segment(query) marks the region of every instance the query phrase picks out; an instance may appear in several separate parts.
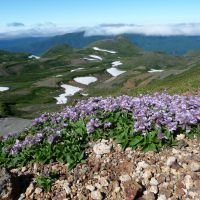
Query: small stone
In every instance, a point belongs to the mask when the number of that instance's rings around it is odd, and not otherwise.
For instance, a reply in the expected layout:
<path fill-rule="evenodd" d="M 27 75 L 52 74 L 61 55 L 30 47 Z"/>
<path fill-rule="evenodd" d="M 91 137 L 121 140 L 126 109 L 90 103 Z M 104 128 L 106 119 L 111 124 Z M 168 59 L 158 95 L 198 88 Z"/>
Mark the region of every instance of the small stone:
<path fill-rule="evenodd" d="M 157 180 L 153 177 L 152 177 L 150 181 L 150 185 L 153 186 L 157 186 L 159 184 Z"/>
<path fill-rule="evenodd" d="M 101 177 L 99 180 L 101 185 L 104 187 L 107 187 L 109 184 L 107 180 L 105 179 L 107 178 Z"/>
<path fill-rule="evenodd" d="M 199 172 L 200 170 L 200 164 L 197 162 L 192 161 L 189 165 L 189 167 L 191 170 L 191 171 L 195 172 Z"/>
<path fill-rule="evenodd" d="M 137 167 L 140 168 L 144 169 L 148 167 L 149 166 L 145 161 L 141 161 L 137 163 Z"/>
<path fill-rule="evenodd" d="M 18 200 L 22 200 L 25 199 L 25 194 L 23 193 L 21 193 L 20 198 L 19 196 Z"/>
<path fill-rule="evenodd" d="M 93 148 L 94 153 L 97 155 L 101 155 L 105 154 L 110 153 L 112 146 L 113 145 L 104 144 L 106 143 L 100 142 L 102 143 L 95 144 Z"/>
<path fill-rule="evenodd" d="M 152 192 L 145 191 L 143 196 L 145 200 L 155 200 L 156 198 L 154 193 Z"/>
<path fill-rule="evenodd" d="M 61 188 L 62 187 L 65 191 L 68 196 L 71 192 L 71 188 L 70 190 L 69 184 L 67 180 L 64 180 L 60 181 Z"/>
<path fill-rule="evenodd" d="M 125 175 L 121 175 L 119 178 L 119 179 L 121 182 L 125 182 L 131 180 L 131 177 L 127 174 L 123 174 Z"/>
<path fill-rule="evenodd" d="M 128 200 L 132 200 L 136 198 L 136 196 L 140 195 L 142 192 L 142 188 L 136 181 L 130 180 L 132 181 L 127 181 L 122 184 L 123 193 L 124 199 Z"/>
<path fill-rule="evenodd" d="M 150 170 L 147 170 L 147 172 L 146 170 L 142 176 L 146 184 L 152 176 L 152 174 Z"/>
<path fill-rule="evenodd" d="M 167 200 L 166 196 L 164 195 L 159 195 L 157 199 L 158 200 Z"/>
<path fill-rule="evenodd" d="M 34 163 L 33 168 L 33 172 L 36 173 L 37 173 L 38 165 L 37 163 Z"/>
<path fill-rule="evenodd" d="M 25 166 L 21 168 L 21 172 L 25 172 L 27 169 Z"/>
<path fill-rule="evenodd" d="M 33 191 L 34 187 L 33 183 L 31 183 L 28 188 L 27 188 L 25 193 L 27 198 L 29 196 L 30 196 Z"/>
<path fill-rule="evenodd" d="M 94 191 L 95 189 L 96 188 L 92 185 L 86 185 L 86 189 L 91 190 L 89 191 Z"/>
<path fill-rule="evenodd" d="M 184 179 L 184 183 L 186 187 L 186 189 L 191 189 L 193 186 L 193 181 L 190 175 L 186 175 Z"/>
<path fill-rule="evenodd" d="M 151 186 L 149 189 L 149 191 L 154 193 L 155 194 L 159 193 L 158 192 L 158 187 L 156 186 Z"/>
<path fill-rule="evenodd" d="M 42 191 L 42 189 L 38 187 L 35 189 L 35 194 L 40 194 Z"/>
<path fill-rule="evenodd" d="M 171 166 L 176 163 L 177 159 L 176 157 L 172 156 L 168 158 L 166 162 L 167 167 L 168 166 Z"/>
<path fill-rule="evenodd" d="M 121 189 L 120 187 L 115 187 L 114 190 L 115 193 L 119 193 Z"/>
<path fill-rule="evenodd" d="M 185 139 L 185 134 L 179 134 L 178 136 L 177 134 L 176 140 L 179 140 L 177 141 Z"/>
<path fill-rule="evenodd" d="M 91 194 L 91 198 L 95 200 L 102 200 L 103 198 L 101 192 L 98 190 L 94 191 L 92 191 Z"/>

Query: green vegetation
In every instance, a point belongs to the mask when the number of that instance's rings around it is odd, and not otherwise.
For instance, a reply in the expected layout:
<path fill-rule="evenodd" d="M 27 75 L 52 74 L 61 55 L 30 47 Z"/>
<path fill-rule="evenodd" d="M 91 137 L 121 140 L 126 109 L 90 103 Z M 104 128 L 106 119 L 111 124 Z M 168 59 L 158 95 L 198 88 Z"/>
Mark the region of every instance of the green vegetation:
<path fill-rule="evenodd" d="M 146 52 L 130 42 L 125 38 L 119 36 L 114 39 L 109 39 L 96 42 L 83 49 L 76 49 L 72 48 L 67 45 L 57 45 L 42 55 L 41 59 L 28 59 L 28 54 L 20 54 L 1 51 L 0 56 L 1 63 L 0 66 L 0 86 L 7 86 L 11 90 L 0 93 L 0 104 L 7 103 L 7 109 L 1 108 L 1 116 L 12 115 L 16 116 L 33 118 L 46 111 L 55 111 L 61 108 L 56 104 L 56 100 L 53 98 L 64 92 L 60 85 L 64 83 L 76 86 L 85 89 L 81 92 L 87 93 L 91 96 L 102 96 L 126 94 L 135 95 L 167 90 L 170 93 L 180 93 L 184 92 L 198 91 L 199 87 L 198 85 L 200 56 L 198 52 L 191 52 L 184 56 L 174 56 L 156 52 Z M 124 64 L 117 68 L 126 71 L 125 73 L 115 78 L 105 71 L 110 68 L 112 62 L 119 60 Z M 73 82 L 73 78 L 81 76 L 87 76 L 89 75 L 97 77 L 98 81 L 87 86 Z M 82 59 L 92 54 L 102 57 L 104 61 L 87 61 Z M 105 52 L 96 51 L 91 48 L 95 46 L 105 49 L 116 51 L 116 54 Z M 78 93 L 67 100 L 70 105 L 77 98 L 87 98 Z M 147 73 L 151 68 L 165 70 L 161 73 Z M 82 70 L 71 72 L 72 69 L 83 68 Z M 59 77 L 55 76 L 63 75 Z"/>
<path fill-rule="evenodd" d="M 36 182 L 38 186 L 42 188 L 47 192 L 49 192 L 51 189 L 52 185 L 55 181 L 56 179 L 57 181 L 57 174 L 55 173 L 51 173 L 51 174 L 44 176 L 37 176 L 36 178 Z"/>

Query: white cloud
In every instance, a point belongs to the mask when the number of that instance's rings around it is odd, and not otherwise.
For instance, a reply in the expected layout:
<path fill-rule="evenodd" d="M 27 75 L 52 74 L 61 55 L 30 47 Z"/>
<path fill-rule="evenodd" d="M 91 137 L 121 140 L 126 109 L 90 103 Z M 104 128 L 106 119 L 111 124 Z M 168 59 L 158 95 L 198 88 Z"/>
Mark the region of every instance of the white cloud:
<path fill-rule="evenodd" d="M 97 35 L 117 35 L 125 33 L 141 34 L 148 35 L 158 35 L 162 36 L 177 35 L 200 35 L 200 23 L 193 23 L 188 24 L 178 24 L 158 25 L 144 25 L 124 24 L 117 24 L 115 27 L 112 23 L 109 27 L 109 23 L 108 25 L 101 25 L 91 28 L 87 29 L 85 34 L 86 36 Z"/>
<path fill-rule="evenodd" d="M 124 24 L 102 24 L 97 26 L 89 27 L 71 27 L 63 25 L 57 25 L 50 22 L 31 25 L 18 26 L 15 21 L 8 26 L 8 25 L 0 27 L 0 38 L 31 37 L 35 37 L 50 36 L 59 35 L 72 32 L 85 31 L 85 36 L 102 35 L 117 35 L 125 33 L 141 34 L 148 35 L 158 35 L 162 36 L 177 35 L 200 35 L 200 23 L 177 24 L 157 25 L 146 25 Z"/>

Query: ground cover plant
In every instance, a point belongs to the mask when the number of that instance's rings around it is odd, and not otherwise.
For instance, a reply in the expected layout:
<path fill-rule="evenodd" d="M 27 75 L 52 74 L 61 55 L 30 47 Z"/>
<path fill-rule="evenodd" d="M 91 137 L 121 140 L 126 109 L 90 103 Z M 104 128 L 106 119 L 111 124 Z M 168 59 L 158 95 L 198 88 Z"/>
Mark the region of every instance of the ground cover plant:
<path fill-rule="evenodd" d="M 10 168 L 21 166 L 34 162 L 47 163 L 58 161 L 59 162 L 67 163 L 70 170 L 78 163 L 84 163 L 87 156 L 84 151 L 88 146 L 88 142 L 104 138 L 107 139 L 111 138 L 121 145 L 124 150 L 127 147 L 138 148 L 144 151 L 158 151 L 162 148 L 168 146 L 176 145 L 176 135 L 182 133 L 188 136 L 195 136 L 200 138 L 200 97 L 194 96 L 186 96 L 162 94 L 157 93 L 153 95 L 143 95 L 137 97 L 123 96 L 102 98 L 104 97 L 93 97 L 86 100 L 79 101 L 73 106 L 67 106 L 62 112 L 52 113 L 46 113 L 35 119 L 31 128 L 19 133 L 6 135 L 0 143 L 0 166 L 4 166 Z"/>

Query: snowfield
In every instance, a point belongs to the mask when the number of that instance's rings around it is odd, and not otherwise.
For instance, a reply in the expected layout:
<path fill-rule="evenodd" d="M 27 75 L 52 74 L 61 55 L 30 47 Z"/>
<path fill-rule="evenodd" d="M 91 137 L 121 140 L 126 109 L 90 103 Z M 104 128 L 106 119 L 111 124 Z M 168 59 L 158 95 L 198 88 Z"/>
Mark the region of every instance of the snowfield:
<path fill-rule="evenodd" d="M 97 47 L 93 47 L 94 50 L 99 51 L 106 52 L 114 54 L 118 53 L 115 51 L 103 49 L 101 49 Z"/>
<path fill-rule="evenodd" d="M 74 82 L 75 81 L 82 84 L 87 85 L 88 85 L 93 82 L 96 82 L 98 79 L 95 77 L 91 76 L 87 76 L 85 77 L 78 77 L 74 78 Z"/>
<path fill-rule="evenodd" d="M 0 92 L 3 92 L 9 90 L 9 87 L 0 87 Z"/>
<path fill-rule="evenodd" d="M 81 88 L 65 84 L 61 85 L 61 87 L 65 89 L 65 93 L 62 94 L 57 97 L 54 97 L 57 101 L 56 105 L 57 104 L 66 104 L 67 102 L 67 97 L 69 96 L 73 96 L 73 95 L 83 89 Z"/>

